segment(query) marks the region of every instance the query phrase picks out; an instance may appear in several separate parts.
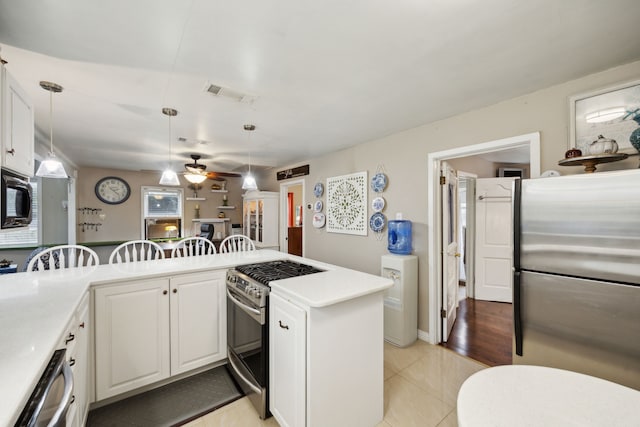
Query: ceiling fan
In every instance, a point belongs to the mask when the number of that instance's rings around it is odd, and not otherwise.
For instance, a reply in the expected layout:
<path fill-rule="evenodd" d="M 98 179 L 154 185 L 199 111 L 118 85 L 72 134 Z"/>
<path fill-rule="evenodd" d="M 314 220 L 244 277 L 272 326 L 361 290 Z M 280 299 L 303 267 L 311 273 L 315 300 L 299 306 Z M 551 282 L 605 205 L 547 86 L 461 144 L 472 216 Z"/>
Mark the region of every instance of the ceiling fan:
<path fill-rule="evenodd" d="M 197 162 L 202 156 L 195 154 L 191 154 L 190 156 L 194 163 L 187 163 L 184 165 L 186 170 L 185 177 L 189 175 L 201 176 L 205 176 L 206 178 L 218 181 L 225 181 L 225 177 L 241 177 L 241 174 L 235 173 L 226 172 L 222 172 L 206 171 L 206 165 Z"/>

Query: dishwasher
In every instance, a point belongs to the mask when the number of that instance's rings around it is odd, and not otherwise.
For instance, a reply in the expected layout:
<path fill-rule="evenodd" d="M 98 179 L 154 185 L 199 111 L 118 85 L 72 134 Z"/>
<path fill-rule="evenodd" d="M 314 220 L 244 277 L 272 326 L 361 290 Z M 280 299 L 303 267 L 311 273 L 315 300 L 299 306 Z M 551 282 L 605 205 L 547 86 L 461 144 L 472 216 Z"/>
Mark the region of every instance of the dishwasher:
<path fill-rule="evenodd" d="M 61 349 L 55 351 L 17 421 L 14 427 L 38 427 L 42 426 L 53 427 L 59 427 L 66 426 L 66 414 L 72 402 L 73 382 L 73 374 L 69 363 L 65 357 L 66 349 Z"/>

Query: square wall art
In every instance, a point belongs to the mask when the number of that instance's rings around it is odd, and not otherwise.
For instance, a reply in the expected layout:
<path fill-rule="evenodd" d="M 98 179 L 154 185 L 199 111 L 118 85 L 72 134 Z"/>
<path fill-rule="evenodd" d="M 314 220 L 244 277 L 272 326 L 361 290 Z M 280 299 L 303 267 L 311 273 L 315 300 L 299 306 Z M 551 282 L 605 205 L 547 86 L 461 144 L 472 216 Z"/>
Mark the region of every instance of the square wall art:
<path fill-rule="evenodd" d="M 346 175 L 327 178 L 326 194 L 327 214 L 327 232 L 361 235 L 366 236 L 368 231 L 367 222 L 367 171 Z"/>

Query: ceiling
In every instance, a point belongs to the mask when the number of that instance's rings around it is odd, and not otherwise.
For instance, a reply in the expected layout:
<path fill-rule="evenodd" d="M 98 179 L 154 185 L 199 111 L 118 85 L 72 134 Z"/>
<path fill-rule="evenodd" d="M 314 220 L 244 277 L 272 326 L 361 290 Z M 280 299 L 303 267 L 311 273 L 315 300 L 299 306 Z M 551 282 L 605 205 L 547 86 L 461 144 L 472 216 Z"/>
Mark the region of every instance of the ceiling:
<path fill-rule="evenodd" d="M 636 0 L 540 0 L 527 2 L 508 0 L 371 0 L 367 1 L 249 0 L 222 1 L 114 0 L 99 2 L 80 0 L 0 0 L 0 54 L 35 102 L 36 129 L 46 141 L 49 133 L 49 94 L 38 86 L 40 80 L 54 81 L 64 87 L 63 93 L 54 95 L 54 145 L 78 166 L 140 170 L 165 168 L 169 155 L 169 118 L 160 112 L 163 107 L 176 108 L 179 114 L 171 120 L 174 167 L 188 160 L 191 153 L 201 154 L 210 171 L 242 170 L 252 154 L 252 165 L 283 166 L 408 129 L 632 61 L 640 59 L 637 25 L 640 3 Z M 245 95 L 240 101 L 205 91 L 212 84 L 223 88 L 222 93 Z M 245 123 L 257 125 L 253 133 L 242 130 Z"/>

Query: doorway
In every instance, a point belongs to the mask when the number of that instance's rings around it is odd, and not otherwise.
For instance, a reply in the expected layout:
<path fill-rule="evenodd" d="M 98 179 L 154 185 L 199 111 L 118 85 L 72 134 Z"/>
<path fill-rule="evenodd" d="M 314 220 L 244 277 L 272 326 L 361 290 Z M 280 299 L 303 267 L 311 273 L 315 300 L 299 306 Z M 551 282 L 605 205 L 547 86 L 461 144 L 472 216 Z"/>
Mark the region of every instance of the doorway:
<path fill-rule="evenodd" d="M 303 256 L 304 252 L 304 232 L 303 209 L 305 198 L 305 179 L 299 179 L 280 184 L 280 211 L 282 214 L 280 217 L 280 251 L 299 256 Z"/>
<path fill-rule="evenodd" d="M 442 202 L 440 186 L 441 163 L 449 160 L 490 153 L 506 153 L 523 150 L 528 153 L 530 168 L 530 177 L 534 178 L 540 176 L 540 134 L 538 132 L 529 134 L 438 152 L 430 153 L 428 157 L 428 179 L 427 200 L 429 208 L 427 221 L 428 231 L 429 299 L 429 328 L 428 341 L 434 345 L 443 342 L 443 320 L 441 316 L 442 310 L 441 302 L 446 300 L 445 289 L 441 286 L 443 278 L 442 263 L 442 219 L 440 213 L 442 209 Z"/>

